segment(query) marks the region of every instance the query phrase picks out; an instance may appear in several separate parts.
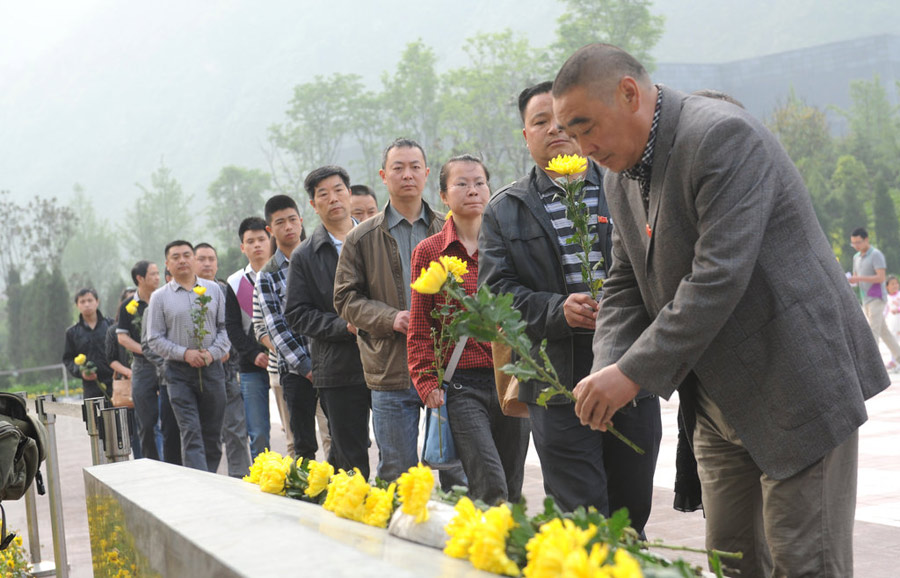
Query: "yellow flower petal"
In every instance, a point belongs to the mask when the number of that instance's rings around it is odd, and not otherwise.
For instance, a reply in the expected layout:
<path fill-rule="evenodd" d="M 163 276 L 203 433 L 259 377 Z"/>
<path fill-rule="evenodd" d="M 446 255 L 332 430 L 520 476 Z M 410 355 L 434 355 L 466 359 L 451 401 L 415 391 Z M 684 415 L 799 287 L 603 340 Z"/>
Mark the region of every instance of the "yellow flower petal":
<path fill-rule="evenodd" d="M 546 170 L 562 175 L 571 175 L 580 173 L 586 170 L 587 166 L 587 159 L 578 155 L 560 155 L 551 160 L 546 168 Z"/>
<path fill-rule="evenodd" d="M 130 314 L 130 315 L 134 315 L 137 311 L 139 306 L 139 302 L 136 300 L 131 300 L 126 306 L 126 312 Z"/>
<path fill-rule="evenodd" d="M 452 218 L 452 210 L 448 210 L 448 211 L 445 217 L 445 220 L 448 220 Z"/>
<path fill-rule="evenodd" d="M 419 278 L 411 284 L 412 289 L 423 294 L 435 294 L 440 291 L 447 279 L 447 272 L 443 266 L 438 262 L 432 261 L 427 269 L 423 268 Z"/>
<path fill-rule="evenodd" d="M 439 261 L 445 270 L 453 275 L 458 283 L 463 283 L 463 276 L 468 273 L 467 262 L 457 257 L 447 256 L 440 256 Z"/>
<path fill-rule="evenodd" d="M 434 489 L 434 477 L 431 469 L 420 464 L 412 467 L 397 480 L 398 487 L 397 492 L 402 505 L 402 512 L 415 517 L 415 522 L 420 523 L 429 519 L 427 504 Z"/>
<path fill-rule="evenodd" d="M 81 366 L 85 364 L 87 360 L 85 355 L 83 354 L 78 354 L 74 359 L 74 363 L 79 366 Z"/>
<path fill-rule="evenodd" d="M 206 291 L 206 287 L 202 286 L 203 285 L 198 285 L 193 288 L 193 292 L 197 295 L 200 296 L 204 295 Z"/>

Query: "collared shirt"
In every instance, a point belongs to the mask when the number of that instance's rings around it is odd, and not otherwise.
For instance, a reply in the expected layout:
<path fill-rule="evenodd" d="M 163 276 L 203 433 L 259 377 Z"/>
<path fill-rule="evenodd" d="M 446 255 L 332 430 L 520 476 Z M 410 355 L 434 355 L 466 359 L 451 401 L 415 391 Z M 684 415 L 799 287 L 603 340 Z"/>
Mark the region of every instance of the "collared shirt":
<path fill-rule="evenodd" d="M 567 289 L 570 294 L 588 292 L 589 288 L 582 278 L 580 255 L 582 251 L 580 244 L 568 242 L 574 233 L 572 221 L 566 217 L 566 208 L 556 196 L 564 193 L 562 187 L 539 168 L 537 183 L 541 199 L 556 232 L 561 253 L 562 263 Z M 600 240 L 596 233 L 599 211 L 599 202 L 602 178 L 594 163 L 589 163 L 583 190 L 583 201 L 589 212 L 590 231 L 594 236 L 594 242 L 589 253 L 592 279 L 605 279 L 606 273 L 603 264 L 603 256 L 600 250 Z"/>
<path fill-rule="evenodd" d="M 256 290 L 260 313 L 263 318 L 267 332 L 278 353 L 278 369 L 280 374 L 292 373 L 305 376 L 311 371 L 311 364 L 306 337 L 293 333 L 283 314 L 287 285 L 286 272 L 290 260 L 279 249 L 274 258 L 278 267 L 274 272 L 266 273 L 260 272 L 257 277 Z"/>
<path fill-rule="evenodd" d="M 339 239 L 326 230 L 331 241 L 335 248 L 338 255 L 340 256 L 344 242 Z"/>
<path fill-rule="evenodd" d="M 439 309 L 445 302 L 442 294 L 430 295 L 415 293 L 412 297 L 410 309 L 410 321 L 407 336 L 407 349 L 409 372 L 414 384 L 422 399 L 438 386 L 434 365 L 435 358 L 431 329 L 441 330 L 441 323 L 431 316 L 431 312 Z M 477 292 L 478 262 L 478 253 L 470 256 L 457 235 L 455 224 L 451 218 L 447 220 L 441 232 L 428 238 L 417 246 L 411 263 L 419 270 L 443 255 L 457 257 L 467 263 L 467 272 L 463 279 L 462 287 L 468 295 Z M 456 369 L 493 368 L 491 345 L 486 342 L 478 342 L 470 338 L 464 348 Z M 446 346 L 444 353 L 444 364 L 445 368 L 456 344 Z"/>
<path fill-rule="evenodd" d="M 411 223 L 401 215 L 388 203 L 385 209 L 385 220 L 391 235 L 397 243 L 402 269 L 402 279 L 411 279 L 411 257 L 413 249 L 423 240 L 429 236 L 428 232 L 429 224 L 428 217 L 423 203 L 419 217 Z M 411 289 L 408 283 L 404 283 L 406 303 L 410 304 Z"/>
<path fill-rule="evenodd" d="M 650 183 L 652 175 L 652 165 L 654 148 L 658 127 L 663 96 L 663 90 L 660 85 L 656 85 L 658 92 L 655 108 L 647 143 L 640 160 L 636 165 L 622 172 L 622 175 L 633 180 L 637 180 L 640 185 L 645 212 L 649 213 L 649 197 Z"/>
<path fill-rule="evenodd" d="M 223 293 L 216 282 L 195 277 L 194 286 L 202 286 L 207 289 L 205 296 L 209 297 L 204 325 L 207 332 L 199 344 L 193 335 L 194 327 L 192 312 L 200 306 L 196 301 L 199 296 L 192 290 L 184 288 L 174 279 L 153 292 L 143 323 L 147 324 L 146 328 L 148 347 L 165 360 L 184 361 L 184 355 L 187 349 L 207 349 L 217 361 L 221 359 L 229 352 L 231 346 L 225 327 L 225 302 Z"/>

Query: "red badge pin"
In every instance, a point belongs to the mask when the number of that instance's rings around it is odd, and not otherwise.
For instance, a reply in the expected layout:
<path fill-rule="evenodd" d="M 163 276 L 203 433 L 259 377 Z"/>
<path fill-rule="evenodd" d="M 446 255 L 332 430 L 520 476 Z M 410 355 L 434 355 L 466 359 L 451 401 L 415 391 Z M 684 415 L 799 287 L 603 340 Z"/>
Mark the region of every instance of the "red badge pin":
<path fill-rule="evenodd" d="M 646 232 L 648 237 L 652 237 L 652 230 L 649 224 L 647 224 L 646 227 Z"/>
<path fill-rule="evenodd" d="M 598 223 L 604 224 L 608 223 L 608 219 L 607 217 L 602 215 L 598 215 Z"/>

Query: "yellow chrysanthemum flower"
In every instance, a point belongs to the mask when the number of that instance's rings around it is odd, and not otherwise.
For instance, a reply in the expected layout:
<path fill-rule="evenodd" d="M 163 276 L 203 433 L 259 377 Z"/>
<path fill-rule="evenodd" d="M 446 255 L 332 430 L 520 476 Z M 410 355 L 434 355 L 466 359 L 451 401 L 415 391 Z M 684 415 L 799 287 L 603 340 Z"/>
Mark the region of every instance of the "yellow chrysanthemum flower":
<path fill-rule="evenodd" d="M 308 486 L 304 491 L 307 496 L 314 497 L 318 496 L 322 491 L 326 490 L 329 482 L 334 473 L 334 467 L 326 461 L 320 462 L 313 461 L 309 463 Z"/>
<path fill-rule="evenodd" d="M 639 564 L 630 553 L 620 547 L 614 554 L 614 567 L 606 566 L 603 568 L 610 568 L 611 572 L 607 575 L 611 578 L 643 578 L 643 574 Z"/>
<path fill-rule="evenodd" d="M 448 211 L 445 217 L 445 220 L 450 220 L 452 217 L 452 210 L 448 210 Z"/>
<path fill-rule="evenodd" d="M 137 300 L 132 299 L 126 306 L 126 312 L 131 315 L 135 315 L 138 310 L 139 304 Z"/>
<path fill-rule="evenodd" d="M 288 456 L 286 459 L 276 452 L 269 452 L 262 465 L 262 469 L 260 473 L 259 482 L 260 488 L 263 492 L 283 495 L 285 490 L 285 481 L 292 459 Z"/>
<path fill-rule="evenodd" d="M 365 502 L 365 513 L 362 520 L 365 524 L 376 527 L 385 528 L 390 520 L 393 513 L 393 500 L 396 488 L 396 483 L 391 483 L 387 489 L 375 488 L 371 488 Z"/>
<path fill-rule="evenodd" d="M 22 537 L 17 535 L 14 539 L 13 542 L 14 540 L 15 545 L 20 547 L 23 545 L 23 541 Z"/>
<path fill-rule="evenodd" d="M 447 272 L 439 262 L 432 261 L 427 269 L 423 268 L 419 277 L 416 281 L 411 284 L 412 289 L 423 294 L 435 294 L 440 291 L 447 279 Z"/>
<path fill-rule="evenodd" d="M 450 537 L 443 551 L 448 556 L 461 559 L 467 559 L 474 534 L 477 529 L 483 521 L 483 513 L 475 507 L 473 502 L 467 497 L 463 495 L 455 506 L 455 515 L 445 527 L 445 531 Z"/>
<path fill-rule="evenodd" d="M 608 555 L 609 547 L 605 544 L 595 543 L 592 547 L 590 554 L 583 548 L 576 549 L 568 554 L 564 561 L 562 569 L 562 575 L 568 578 L 606 578 L 609 576 L 608 572 L 612 567 L 602 566 Z"/>
<path fill-rule="evenodd" d="M 79 354 L 74 358 L 74 362 L 77 366 L 81 366 L 86 363 L 87 359 L 85 354 Z"/>
<path fill-rule="evenodd" d="M 358 521 L 362 521 L 365 513 L 365 502 L 370 486 L 357 468 L 354 468 L 356 475 L 349 475 L 343 470 L 339 470 L 339 473 L 332 477 L 331 481 L 328 485 L 326 499 L 323 505 L 325 509 L 333 512 L 340 517 Z"/>
<path fill-rule="evenodd" d="M 519 567 L 506 556 L 506 539 L 510 530 L 517 525 L 513 519 L 511 510 L 505 504 L 488 509 L 484 514 L 483 522 L 478 530 L 474 533 L 472 543 L 469 549 L 469 559 L 476 568 L 499 574 L 510 576 L 519 576 Z"/>
<path fill-rule="evenodd" d="M 587 159 L 578 155 L 559 155 L 549 162 L 546 170 L 562 175 L 574 175 L 585 171 L 587 167 Z"/>
<path fill-rule="evenodd" d="M 541 578 L 562 575 L 565 562 L 569 554 L 577 550 L 584 551 L 584 547 L 596 533 L 596 527 L 592 526 L 586 530 L 579 528 L 570 520 L 554 519 L 542 525 L 539 531 L 526 545 L 528 563 L 524 569 L 524 575 L 528 578 Z"/>
<path fill-rule="evenodd" d="M 248 476 L 244 476 L 243 480 L 251 483 L 258 484 L 263 467 L 263 465 L 268 458 L 269 453 L 273 453 L 277 454 L 279 459 L 282 457 L 276 452 L 270 452 L 267 448 L 265 451 L 258 454 L 250 468 Z"/>
<path fill-rule="evenodd" d="M 198 285 L 193 288 L 193 292 L 197 295 L 200 296 L 204 295 L 206 291 L 206 287 L 201 285 Z"/>
<path fill-rule="evenodd" d="M 412 467 L 397 480 L 398 487 L 397 491 L 402 505 L 402 512 L 415 517 L 415 522 L 420 523 L 429 519 L 429 515 L 426 507 L 434 489 L 434 478 L 432 470 L 428 467 L 424 466 L 420 463 Z"/>
<path fill-rule="evenodd" d="M 453 275 L 458 283 L 463 283 L 463 277 L 468 271 L 467 262 L 457 257 L 447 256 L 440 256 L 439 261 L 440 263 L 446 271 Z"/>

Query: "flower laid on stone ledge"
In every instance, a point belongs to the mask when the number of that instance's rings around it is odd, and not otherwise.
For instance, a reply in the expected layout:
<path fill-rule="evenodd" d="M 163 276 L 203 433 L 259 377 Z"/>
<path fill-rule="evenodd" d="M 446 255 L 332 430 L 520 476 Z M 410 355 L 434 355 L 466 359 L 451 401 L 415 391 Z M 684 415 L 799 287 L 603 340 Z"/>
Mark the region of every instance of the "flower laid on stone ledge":
<path fill-rule="evenodd" d="M 431 468 L 419 464 L 412 467 L 398 478 L 398 493 L 403 512 L 414 517 L 417 524 L 427 520 L 429 516 L 427 508 L 427 504 L 432 495 L 435 486 L 433 474 Z"/>
<path fill-rule="evenodd" d="M 643 542 L 629 525 L 627 510 L 620 510 L 607 519 L 592 508 L 563 513 L 550 496 L 544 500 L 544 511 L 533 517 L 527 516 L 524 502 L 487 507 L 483 502 L 474 502 L 464 495 L 464 488 L 448 495 L 436 489 L 433 471 L 420 464 L 411 468 L 394 483 L 388 484 L 379 479 L 371 486 L 357 470 L 335 472 L 331 464 L 301 458 L 297 461 L 268 450 L 257 456 L 245 481 L 259 484 L 263 491 L 320 504 L 337 516 L 381 528 L 389 527 L 392 534 L 436 547 L 441 546 L 417 536 L 417 528 L 429 527 L 429 501 L 433 499 L 455 504 L 452 517 L 446 511 L 435 514 L 435 521 L 444 515 L 443 529 L 447 539 L 441 541 L 445 555 L 470 561 L 475 568 L 503 575 L 536 578 L 563 576 L 599 578 L 694 578 L 702 575 L 702 570 L 682 560 L 670 562 L 646 549 L 652 547 L 707 553 L 712 568 L 720 568 L 720 557 L 734 554 Z M 397 522 L 409 522 L 412 533 L 405 534 L 396 529 Z M 441 507 L 433 503 L 437 513 Z"/>

